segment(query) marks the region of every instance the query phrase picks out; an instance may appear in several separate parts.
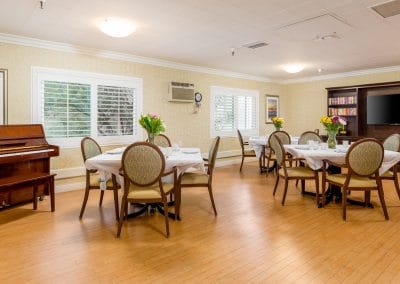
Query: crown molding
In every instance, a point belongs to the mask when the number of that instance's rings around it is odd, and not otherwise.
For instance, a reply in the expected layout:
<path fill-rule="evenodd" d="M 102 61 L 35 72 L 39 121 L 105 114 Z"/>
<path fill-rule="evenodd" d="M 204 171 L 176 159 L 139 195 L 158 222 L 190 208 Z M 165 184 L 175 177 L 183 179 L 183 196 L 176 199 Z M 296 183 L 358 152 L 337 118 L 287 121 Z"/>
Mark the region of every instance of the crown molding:
<path fill-rule="evenodd" d="M 270 78 L 234 72 L 221 69 L 217 69 L 180 63 L 161 59 L 146 57 L 125 53 L 97 49 L 74 45 L 66 43 L 50 41 L 10 34 L 0 33 L 0 42 L 3 43 L 20 45 L 57 51 L 94 56 L 99 57 L 116 60 L 123 61 L 145 64 L 163 67 L 175 69 L 222 76 L 249 80 L 263 82 L 273 82 Z"/>
<path fill-rule="evenodd" d="M 285 84 L 290 84 L 310 82 L 316 81 L 327 80 L 342 78 L 347 77 L 367 75 L 383 73 L 400 71 L 400 65 L 396 65 L 398 66 L 393 66 L 377 68 L 366 69 L 346 72 L 338 73 L 323 75 L 309 77 L 305 77 L 296 79 L 281 80 L 276 83 Z"/>

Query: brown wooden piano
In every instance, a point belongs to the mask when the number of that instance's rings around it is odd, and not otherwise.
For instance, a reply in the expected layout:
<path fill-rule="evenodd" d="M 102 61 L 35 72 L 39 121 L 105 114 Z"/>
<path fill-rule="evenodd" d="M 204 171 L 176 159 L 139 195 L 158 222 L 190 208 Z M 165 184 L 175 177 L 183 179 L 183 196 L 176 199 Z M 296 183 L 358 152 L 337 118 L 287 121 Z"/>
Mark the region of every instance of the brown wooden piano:
<path fill-rule="evenodd" d="M 51 210 L 55 211 L 54 196 L 54 174 L 50 174 L 50 157 L 59 156 L 59 147 L 54 145 L 49 145 L 46 140 L 42 124 L 28 124 L 26 125 L 0 125 L 0 208 L 33 201 L 33 208 L 37 209 L 37 200 L 39 196 L 50 195 L 51 203 Z"/>

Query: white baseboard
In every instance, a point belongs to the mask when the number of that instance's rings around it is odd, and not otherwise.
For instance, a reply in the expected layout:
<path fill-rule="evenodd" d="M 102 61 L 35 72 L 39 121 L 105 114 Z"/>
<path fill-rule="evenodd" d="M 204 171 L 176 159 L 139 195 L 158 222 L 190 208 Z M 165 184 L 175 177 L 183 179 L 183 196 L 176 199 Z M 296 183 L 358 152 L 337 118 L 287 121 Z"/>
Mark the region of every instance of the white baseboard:
<path fill-rule="evenodd" d="M 84 176 L 86 172 L 84 167 L 74 167 L 76 168 L 72 168 L 56 169 L 51 171 L 52 173 L 57 174 L 55 178 L 57 181 L 57 179 L 61 179 L 77 177 Z"/>
<path fill-rule="evenodd" d="M 58 185 L 56 181 L 55 186 L 55 191 L 56 193 L 72 191 L 77 190 L 84 190 L 85 188 L 85 182 L 72 182 L 59 185 Z"/>

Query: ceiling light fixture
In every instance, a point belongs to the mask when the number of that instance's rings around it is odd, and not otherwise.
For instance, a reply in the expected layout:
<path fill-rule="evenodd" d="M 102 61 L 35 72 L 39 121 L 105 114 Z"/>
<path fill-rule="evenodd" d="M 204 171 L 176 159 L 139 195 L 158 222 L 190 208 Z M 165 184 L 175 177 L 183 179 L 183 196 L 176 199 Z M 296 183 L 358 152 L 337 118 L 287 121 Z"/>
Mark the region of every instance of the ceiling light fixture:
<path fill-rule="evenodd" d="M 136 30 L 136 28 L 133 23 L 127 20 L 119 18 L 106 18 L 106 19 L 102 21 L 99 25 L 99 29 L 106 34 L 112 37 L 116 37 L 120 38 L 129 36 L 132 33 Z"/>
<path fill-rule="evenodd" d="M 286 72 L 291 73 L 296 73 L 301 72 L 304 68 L 305 67 L 304 64 L 286 64 L 288 65 L 284 65 L 283 68 Z"/>

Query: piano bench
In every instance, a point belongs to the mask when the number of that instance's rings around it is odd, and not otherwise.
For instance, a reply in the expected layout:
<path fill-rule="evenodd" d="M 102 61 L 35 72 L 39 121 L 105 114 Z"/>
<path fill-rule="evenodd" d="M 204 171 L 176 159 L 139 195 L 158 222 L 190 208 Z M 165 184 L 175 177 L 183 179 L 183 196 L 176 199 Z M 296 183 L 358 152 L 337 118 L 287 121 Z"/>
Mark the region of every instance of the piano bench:
<path fill-rule="evenodd" d="M 49 192 L 51 204 L 51 212 L 55 212 L 55 207 L 54 184 L 54 178 L 55 174 L 44 173 L 40 172 L 33 172 L 30 173 L 12 176 L 0 179 L 0 190 L 10 187 L 20 186 L 24 185 L 33 187 L 33 209 L 36 210 L 37 208 L 37 193 L 39 185 L 49 185 Z"/>

